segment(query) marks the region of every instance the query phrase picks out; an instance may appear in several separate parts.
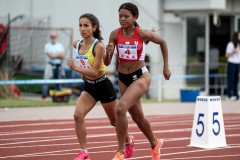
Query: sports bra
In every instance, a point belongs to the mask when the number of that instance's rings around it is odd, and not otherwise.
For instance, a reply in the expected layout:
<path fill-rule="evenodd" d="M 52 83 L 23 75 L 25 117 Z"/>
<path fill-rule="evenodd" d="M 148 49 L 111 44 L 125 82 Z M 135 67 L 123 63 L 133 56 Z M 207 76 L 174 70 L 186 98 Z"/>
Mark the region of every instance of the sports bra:
<path fill-rule="evenodd" d="M 92 69 L 94 63 L 95 57 L 94 49 L 96 45 L 99 41 L 99 40 L 95 38 L 92 43 L 88 50 L 83 54 L 79 52 L 80 50 L 80 45 L 81 47 L 80 42 L 81 44 L 83 40 L 82 40 L 77 43 L 76 52 L 77 52 L 76 56 L 74 60 L 74 64 L 81 67 L 89 69 Z M 100 71 L 104 71 L 105 69 L 105 65 L 103 61 L 104 60 L 102 60 L 100 68 Z"/>
<path fill-rule="evenodd" d="M 145 50 L 146 45 L 144 41 L 142 39 L 139 33 L 139 27 L 135 27 L 134 33 L 133 37 L 129 38 L 123 36 L 123 29 L 121 28 L 119 28 L 118 33 L 116 40 L 116 45 L 118 56 L 119 62 L 130 62 L 144 60 L 145 58 L 146 51 Z"/>

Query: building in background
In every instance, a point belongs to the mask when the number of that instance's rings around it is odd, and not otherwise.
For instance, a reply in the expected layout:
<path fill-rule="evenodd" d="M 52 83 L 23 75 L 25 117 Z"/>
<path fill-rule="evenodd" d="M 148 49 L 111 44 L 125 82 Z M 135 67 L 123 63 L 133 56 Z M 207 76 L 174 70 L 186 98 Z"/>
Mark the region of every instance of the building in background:
<path fill-rule="evenodd" d="M 226 45 L 234 31 L 240 31 L 240 0 L 157 0 L 145 1 L 129 0 L 138 6 L 140 11 L 140 16 L 138 22 L 142 28 L 150 29 L 154 27 L 161 30 L 157 32 L 167 41 L 169 49 L 169 60 L 172 73 L 172 77 L 170 81 L 163 80 L 162 71 L 162 61 L 160 49 L 158 46 L 151 43 L 147 45 L 147 52 L 151 59 L 151 68 L 152 82 L 150 88 L 150 94 L 151 98 L 164 99 L 179 99 L 179 89 L 186 87 L 199 86 L 204 94 L 224 94 L 225 86 L 224 77 L 225 73 L 226 61 L 224 57 Z M 42 25 L 44 27 L 58 27 L 73 28 L 73 35 L 74 39 L 80 39 L 78 31 L 78 22 L 79 16 L 86 12 L 90 12 L 96 15 L 100 20 L 104 41 L 107 45 L 109 33 L 115 28 L 119 27 L 118 16 L 118 7 L 126 0 L 120 0 L 116 1 L 112 0 L 73 0 L 69 1 L 65 0 L 60 1 L 56 0 L 0 0 L 0 16 L 6 16 L 9 14 L 13 17 L 22 14 L 31 19 L 36 19 L 40 20 L 34 25 Z M 210 45 L 219 50 L 218 69 L 214 74 L 210 74 Z M 114 64 L 107 69 L 114 71 Z M 214 78 L 214 81 L 210 81 L 209 74 Z M 69 50 L 67 56 L 71 55 L 73 51 Z M 21 24 L 16 22 L 13 26 Z"/>
<path fill-rule="evenodd" d="M 185 86 L 200 86 L 206 95 L 211 94 L 224 94 L 226 89 L 225 74 L 226 64 L 225 53 L 226 45 L 230 39 L 234 31 L 240 31 L 240 0 L 204 0 L 200 1 L 196 0 L 164 0 L 164 22 L 170 29 L 169 25 L 173 27 L 177 26 L 178 30 L 173 30 L 175 35 L 174 37 L 180 37 L 180 48 L 178 48 L 181 52 L 177 58 L 184 57 L 184 60 L 176 66 L 184 66 L 178 69 L 184 69 L 183 72 L 186 75 L 192 75 L 192 77 L 197 77 L 197 75 L 204 75 L 197 78 L 189 78 L 184 80 Z M 210 58 L 217 57 L 209 54 L 216 52 L 210 52 L 214 50 L 218 50 L 218 62 Z M 173 40 L 171 33 L 165 32 L 166 38 L 171 42 Z M 218 65 L 218 69 L 213 72 L 212 67 Z M 163 95 L 169 95 L 169 93 Z M 172 20 L 175 19 L 175 22 Z"/>

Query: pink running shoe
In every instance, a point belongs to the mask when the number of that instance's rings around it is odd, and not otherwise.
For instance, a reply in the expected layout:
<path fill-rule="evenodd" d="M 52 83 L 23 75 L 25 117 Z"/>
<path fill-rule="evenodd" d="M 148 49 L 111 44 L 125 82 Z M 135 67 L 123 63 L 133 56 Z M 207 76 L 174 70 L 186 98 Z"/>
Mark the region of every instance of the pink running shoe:
<path fill-rule="evenodd" d="M 152 148 L 151 151 L 152 156 L 152 160 L 160 160 L 161 152 L 160 151 L 161 147 L 163 144 L 163 139 L 157 139 L 157 142 L 155 148 Z"/>
<path fill-rule="evenodd" d="M 90 156 L 89 153 L 83 152 L 84 151 L 80 152 L 79 153 L 75 159 L 73 160 L 90 160 Z"/>
<path fill-rule="evenodd" d="M 131 134 L 129 137 L 131 140 L 132 141 L 131 144 L 127 144 L 127 146 L 125 143 L 125 150 L 124 157 L 127 158 L 131 158 L 133 154 L 134 150 L 134 138 Z"/>

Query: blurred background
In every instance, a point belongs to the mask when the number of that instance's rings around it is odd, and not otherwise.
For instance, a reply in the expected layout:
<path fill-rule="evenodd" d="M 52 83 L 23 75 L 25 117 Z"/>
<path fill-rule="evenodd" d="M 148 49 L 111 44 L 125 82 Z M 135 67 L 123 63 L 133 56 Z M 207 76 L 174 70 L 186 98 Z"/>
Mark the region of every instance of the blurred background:
<path fill-rule="evenodd" d="M 135 3 L 139 9 L 140 15 L 137 21 L 142 28 L 149 29 L 156 28 L 158 34 L 166 40 L 169 50 L 169 62 L 172 73 L 172 78 L 168 81 L 164 80 L 162 74 L 162 56 L 159 46 L 152 43 L 147 44 L 148 65 L 152 76 L 152 82 L 148 93 L 147 98 L 162 100 L 176 99 L 180 99 L 180 90 L 186 88 L 199 88 L 201 95 L 218 95 L 225 96 L 226 92 L 226 70 L 227 60 L 225 57 L 226 44 L 230 41 L 234 31 L 240 31 L 240 0 L 153 0 L 145 1 L 129 0 L 129 2 Z M 7 68 L 7 74 L 1 76 L 1 80 L 12 79 L 42 79 L 45 64 L 44 49 L 44 44 L 48 42 L 50 32 L 54 30 L 58 32 L 58 41 L 64 45 L 65 49 L 65 59 L 76 54 L 71 45 L 73 39 L 81 39 L 78 29 L 78 20 L 80 16 L 85 13 L 92 13 L 98 17 L 100 24 L 105 46 L 108 42 L 108 38 L 112 30 L 120 26 L 118 20 L 118 8 L 125 0 L 43 0 L 0 0 L 1 47 L 0 63 L 4 67 L 1 67 L 1 73 L 4 73 L 4 68 Z M 22 92 L 28 92 L 41 93 L 41 85 L 21 85 L 19 87 Z M 115 60 L 113 60 L 111 65 L 107 69 L 110 79 L 115 82 Z M 71 73 L 69 77 L 69 70 L 64 61 L 65 78 L 74 78 Z"/>

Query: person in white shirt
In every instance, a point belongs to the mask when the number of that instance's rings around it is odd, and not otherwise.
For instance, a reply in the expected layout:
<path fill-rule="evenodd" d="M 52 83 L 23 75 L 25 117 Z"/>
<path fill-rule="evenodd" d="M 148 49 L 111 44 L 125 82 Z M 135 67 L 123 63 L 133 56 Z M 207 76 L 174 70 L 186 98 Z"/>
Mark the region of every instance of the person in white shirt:
<path fill-rule="evenodd" d="M 238 88 L 239 77 L 240 59 L 240 32 L 235 32 L 233 35 L 232 40 L 227 44 L 225 56 L 226 56 L 228 60 L 227 73 L 227 93 L 228 99 L 233 100 L 237 100 L 239 99 Z"/>
<path fill-rule="evenodd" d="M 47 65 L 44 71 L 44 79 L 51 79 L 49 78 L 60 79 L 61 77 L 61 65 L 64 58 L 64 48 L 62 44 L 58 42 L 57 41 L 57 32 L 53 31 L 52 31 L 50 35 L 51 42 L 47 43 L 44 48 L 44 52 L 46 56 Z M 48 90 L 48 85 L 46 84 L 44 84 L 42 88 L 42 99 L 43 101 L 47 100 Z M 59 84 L 55 84 L 55 90 L 61 90 L 61 85 Z"/>

